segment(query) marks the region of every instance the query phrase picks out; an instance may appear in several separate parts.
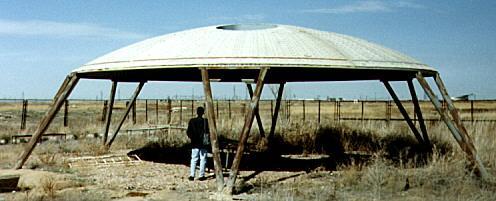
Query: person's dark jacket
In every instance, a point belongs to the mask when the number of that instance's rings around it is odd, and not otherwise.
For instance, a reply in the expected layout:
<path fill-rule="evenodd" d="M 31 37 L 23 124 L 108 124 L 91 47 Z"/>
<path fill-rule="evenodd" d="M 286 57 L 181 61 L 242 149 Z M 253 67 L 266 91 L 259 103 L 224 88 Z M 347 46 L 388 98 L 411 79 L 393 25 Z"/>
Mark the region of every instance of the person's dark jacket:
<path fill-rule="evenodd" d="M 194 148 L 208 148 L 208 145 L 203 145 L 203 134 L 205 133 L 209 133 L 209 130 L 208 123 L 207 119 L 200 117 L 195 117 L 197 118 L 193 118 L 189 121 L 187 131 L 187 135 L 191 141 L 191 147 Z"/>

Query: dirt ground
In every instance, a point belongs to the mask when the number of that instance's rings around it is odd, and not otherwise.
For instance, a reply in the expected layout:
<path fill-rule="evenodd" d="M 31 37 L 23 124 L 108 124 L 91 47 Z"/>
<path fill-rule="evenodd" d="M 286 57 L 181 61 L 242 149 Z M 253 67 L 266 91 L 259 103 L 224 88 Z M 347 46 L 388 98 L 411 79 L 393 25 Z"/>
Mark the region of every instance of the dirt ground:
<path fill-rule="evenodd" d="M 212 200 L 270 200 L 270 193 L 263 189 L 265 184 L 267 187 L 277 184 L 281 184 L 311 177 L 319 178 L 323 189 L 327 190 L 332 181 L 324 179 L 320 176 L 316 177 L 304 171 L 297 172 L 285 171 L 241 171 L 238 183 L 243 183 L 238 186 L 238 194 L 233 197 L 216 194 L 215 178 L 212 170 L 207 173 L 207 181 L 188 181 L 189 166 L 179 164 L 171 164 L 142 161 L 135 163 L 130 163 L 102 165 L 94 165 L 89 162 L 85 165 L 78 167 L 57 170 L 29 169 L 14 170 L 4 169 L 0 170 L 0 175 L 8 175 L 17 174 L 21 176 L 19 182 L 17 191 L 1 193 L 0 200 Z M 331 172 L 323 171 L 318 175 L 326 175 L 327 179 L 332 177 Z M 121 150 L 113 154 L 125 154 L 128 150 Z M 322 198 L 321 200 L 329 200 L 329 198 Z"/>

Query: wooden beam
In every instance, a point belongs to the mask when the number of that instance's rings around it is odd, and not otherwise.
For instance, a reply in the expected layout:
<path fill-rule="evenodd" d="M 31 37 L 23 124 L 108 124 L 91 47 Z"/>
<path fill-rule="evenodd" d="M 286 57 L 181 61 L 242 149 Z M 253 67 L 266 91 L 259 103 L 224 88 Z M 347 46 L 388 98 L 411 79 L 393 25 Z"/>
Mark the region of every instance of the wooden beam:
<path fill-rule="evenodd" d="M 222 166 L 220 158 L 220 152 L 217 134 L 216 122 L 213 103 L 212 92 L 207 68 L 200 68 L 203 84 L 205 97 L 207 118 L 209 123 L 209 128 L 211 144 L 214 163 L 214 165 L 217 187 L 217 191 L 220 192 L 224 189 L 224 179 L 222 170 Z"/>
<path fill-rule="evenodd" d="M 25 147 L 14 167 L 16 169 L 20 169 L 24 164 L 32 152 L 37 143 L 43 134 L 47 129 L 66 99 L 67 99 L 74 88 L 76 86 L 79 79 L 75 73 L 71 73 L 73 74 L 68 75 L 59 89 L 53 100 L 53 101 L 49 109 L 45 114 L 43 118 L 34 132 L 30 140 Z"/>
<path fill-rule="evenodd" d="M 277 122 L 279 112 L 281 104 L 282 97 L 285 84 L 286 83 L 280 83 L 276 100 L 276 103 L 273 116 L 272 115 L 272 119 L 270 131 L 268 136 L 269 142 L 269 146 L 271 141 L 271 140 L 274 136 Z"/>
<path fill-rule="evenodd" d="M 458 111 L 455 107 L 448 93 L 446 88 L 439 75 L 439 73 L 435 73 L 437 74 L 433 77 L 443 98 L 446 104 L 447 108 L 451 114 L 452 117 L 457 127 L 461 132 L 461 137 L 471 145 L 473 146 L 473 143 L 465 127 L 461 121 L 461 117 L 459 115 Z"/>
<path fill-rule="evenodd" d="M 130 102 L 126 108 L 126 110 L 122 117 L 121 118 L 116 128 L 115 129 L 113 134 L 111 138 L 106 145 L 106 149 L 109 149 L 111 146 L 121 128 L 129 113 L 132 108 L 135 107 L 135 103 L 138 96 L 145 83 L 146 82 L 140 82 L 131 98 Z"/>
<path fill-rule="evenodd" d="M 236 179 L 239 169 L 239 167 L 244 150 L 245 146 L 254 118 L 256 109 L 258 105 L 261 93 L 263 88 L 265 77 L 267 73 L 268 69 L 263 67 L 260 71 L 257 81 L 256 88 L 252 98 L 251 97 L 250 106 L 246 114 L 245 119 L 244 125 L 239 139 L 238 146 L 231 168 L 229 178 L 226 186 L 225 193 L 230 194 L 233 192 Z"/>
<path fill-rule="evenodd" d="M 418 97 L 417 97 L 415 88 L 411 79 L 410 78 L 407 82 L 414 106 L 414 111 L 416 115 L 418 118 L 420 128 L 424 142 L 430 146 L 432 146 L 429 138 L 425 123 L 421 109 L 420 105 L 419 104 Z"/>
<path fill-rule="evenodd" d="M 111 90 L 109 96 L 109 101 L 108 110 L 106 116 L 103 133 L 103 144 L 104 146 L 107 142 L 108 134 L 110 126 L 114 103 L 116 90 L 118 82 L 114 80 L 113 79 Z"/>
<path fill-rule="evenodd" d="M 255 109 L 255 115 L 259 130 L 260 136 L 263 138 L 265 138 L 265 133 L 263 125 L 259 112 L 259 108 L 258 105 Z M 251 85 L 252 84 L 247 83 L 246 86 L 247 86 L 250 97 L 250 99 L 253 98 L 253 89 Z"/>
<path fill-rule="evenodd" d="M 393 99 L 399 110 L 402 115 L 410 128 L 420 144 L 425 144 L 425 142 L 421 136 L 419 132 L 413 123 L 407 112 L 399 99 L 391 85 L 390 85 L 388 81 L 382 81 L 384 84 L 387 90 Z"/>
<path fill-rule="evenodd" d="M 462 150 L 466 153 L 469 160 L 473 165 L 476 170 L 476 173 L 484 179 L 488 179 L 490 176 L 486 170 L 482 162 L 478 156 L 474 147 L 473 144 L 469 144 L 469 142 L 465 141 L 461 130 L 455 125 L 453 121 L 449 116 L 448 112 L 442 108 L 442 104 L 435 95 L 434 93 L 421 73 L 420 72 L 416 74 L 417 79 L 430 99 L 436 109 L 440 115 L 441 118 L 445 123 Z"/>

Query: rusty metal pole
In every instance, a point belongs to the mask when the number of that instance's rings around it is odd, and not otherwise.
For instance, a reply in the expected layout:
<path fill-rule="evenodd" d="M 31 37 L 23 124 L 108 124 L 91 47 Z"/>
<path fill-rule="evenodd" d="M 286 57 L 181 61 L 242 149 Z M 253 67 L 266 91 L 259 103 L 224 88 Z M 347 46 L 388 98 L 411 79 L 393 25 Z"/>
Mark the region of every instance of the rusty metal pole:
<path fill-rule="evenodd" d="M 155 101 L 155 111 L 156 121 L 156 125 L 159 125 L 159 106 L 158 108 L 159 101 L 157 98 Z"/>
<path fill-rule="evenodd" d="M 411 79 L 410 78 L 407 82 L 414 106 L 414 110 L 419 123 L 420 129 L 422 133 L 422 136 L 424 140 L 426 143 L 427 144 L 431 145 L 430 138 L 429 140 L 428 134 L 423 116 L 419 102 L 418 98 L 416 94 L 415 88 Z"/>
<path fill-rule="evenodd" d="M 220 158 L 220 153 L 219 144 L 217 136 L 216 119 L 214 111 L 213 101 L 212 94 L 208 72 L 207 68 L 200 68 L 202 78 L 205 97 L 207 118 L 209 123 L 209 128 L 210 136 L 214 165 L 217 187 L 217 191 L 220 192 L 224 189 L 224 179 L 222 170 L 222 166 Z"/>
<path fill-rule="evenodd" d="M 270 148 L 270 143 L 272 138 L 274 137 L 275 131 L 276 126 L 279 112 L 281 104 L 282 97 L 285 83 L 280 83 L 276 100 L 276 104 L 274 109 L 274 113 L 272 119 L 270 131 L 268 136 L 269 142 L 269 146 Z"/>
<path fill-rule="evenodd" d="M 106 143 L 106 147 L 108 150 L 111 146 L 122 126 L 131 109 L 135 103 L 138 96 L 141 90 L 145 83 L 146 82 L 140 82 L 135 91 L 130 101 L 131 101 L 127 106 L 125 112 L 121 118 L 111 138 L 107 144 Z"/>
<path fill-rule="evenodd" d="M 408 125 L 420 144 L 426 144 L 426 143 L 413 123 L 407 112 L 403 106 L 401 102 L 396 94 L 393 89 L 389 82 L 384 80 L 383 82 L 387 90 L 393 99 L 398 108 L 400 112 L 403 116 Z"/>
<path fill-rule="evenodd" d="M 225 191 L 225 193 L 230 194 L 233 192 L 236 179 L 239 169 L 239 165 L 241 161 L 242 156 L 244 152 L 245 144 L 248 138 L 249 133 L 254 119 L 256 109 L 258 105 L 261 93 L 263 88 L 265 77 L 267 73 L 268 69 L 263 67 L 260 71 L 257 81 L 256 88 L 253 96 L 250 102 L 250 106 L 246 115 L 244 124 L 241 135 L 240 135 L 238 147 L 232 164 L 230 172 Z"/>
<path fill-rule="evenodd" d="M 450 119 L 448 112 L 442 108 L 442 104 L 437 98 L 425 79 L 420 72 L 416 74 L 417 79 L 430 99 L 436 109 L 440 115 L 442 120 L 443 120 L 451 132 L 453 136 L 458 143 L 462 150 L 466 153 L 468 158 L 477 171 L 476 173 L 484 179 L 488 179 L 490 176 L 486 170 L 482 162 L 478 156 L 476 150 L 472 142 L 466 140 L 468 136 L 463 136 L 463 130 L 459 129 L 458 127 L 452 119 Z M 444 86 L 439 90 L 445 90 Z M 443 93 L 448 93 L 446 92 L 440 92 Z"/>
<path fill-rule="evenodd" d="M 105 100 L 103 104 L 102 113 L 102 115 L 100 121 L 105 121 L 106 116 L 108 109 L 108 100 Z"/>
<path fill-rule="evenodd" d="M 108 134 L 110 126 L 113 108 L 115 97 L 116 90 L 118 82 L 114 80 L 113 79 L 108 103 L 109 101 L 108 110 L 106 116 L 104 128 L 103 133 L 103 144 L 104 146 L 107 142 Z"/>
<path fill-rule="evenodd" d="M 24 164 L 34 149 L 37 143 L 43 134 L 48 128 L 50 124 L 53 120 L 55 116 L 64 102 L 69 96 L 79 80 L 79 79 L 75 73 L 71 73 L 73 74 L 68 75 L 59 89 L 54 98 L 52 104 L 49 109 L 45 114 L 43 118 L 38 125 L 32 136 L 30 140 L 26 145 L 24 151 L 20 155 L 13 169 L 20 169 Z"/>
<path fill-rule="evenodd" d="M 264 138 L 265 137 L 265 133 L 261 118 L 259 113 L 259 109 L 258 105 L 255 109 L 255 115 L 257 123 L 259 130 L 260 136 Z M 252 84 L 247 83 L 246 86 L 247 86 L 250 98 L 253 98 L 253 89 L 251 85 Z"/>

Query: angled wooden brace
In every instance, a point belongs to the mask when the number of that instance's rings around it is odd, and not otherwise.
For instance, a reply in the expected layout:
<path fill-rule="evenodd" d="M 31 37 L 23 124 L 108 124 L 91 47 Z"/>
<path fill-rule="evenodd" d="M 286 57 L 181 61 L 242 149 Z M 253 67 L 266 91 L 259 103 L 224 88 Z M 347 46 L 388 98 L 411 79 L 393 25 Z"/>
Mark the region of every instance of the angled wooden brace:
<path fill-rule="evenodd" d="M 415 88 L 411 79 L 410 78 L 407 82 L 414 106 L 414 111 L 418 118 L 420 128 L 424 142 L 430 146 L 432 146 L 432 145 L 428 136 L 428 134 L 423 116 L 419 102 L 418 98 L 416 94 Z"/>
<path fill-rule="evenodd" d="M 108 108 L 106 115 L 103 133 L 103 144 L 104 146 L 107 142 L 109 129 L 110 127 L 114 103 L 116 90 L 118 82 L 114 80 L 113 79 L 111 90 L 109 95 Z"/>
<path fill-rule="evenodd" d="M 134 103 L 135 103 L 138 96 L 145 83 L 146 82 L 140 82 L 131 98 L 130 102 L 126 108 L 126 110 L 122 117 L 121 118 L 111 138 L 106 145 L 106 147 L 108 150 L 111 146 L 121 128 L 132 107 L 134 107 Z"/>
<path fill-rule="evenodd" d="M 490 176 L 477 154 L 475 147 L 471 141 L 467 141 L 468 134 L 463 134 L 463 129 L 461 129 L 455 124 L 456 120 L 454 121 L 449 117 L 448 111 L 442 108 L 441 102 L 439 101 L 423 76 L 421 72 L 419 72 L 415 75 L 417 79 L 430 99 L 436 109 L 445 123 L 462 150 L 466 153 L 469 160 L 475 168 L 477 174 L 484 179 L 488 179 Z M 442 94 L 447 93 L 443 97 L 448 93 L 446 92 L 441 92 Z M 449 107 L 455 107 L 453 105 Z"/>
<path fill-rule="evenodd" d="M 259 101 L 260 97 L 263 87 L 266 74 L 267 74 L 268 68 L 261 68 L 257 81 L 256 88 L 250 102 L 250 106 L 246 114 L 245 119 L 244 125 L 239 139 L 239 143 L 231 168 L 225 191 L 224 192 L 228 194 L 232 194 L 239 169 L 239 165 L 244 151 L 245 146 L 255 115 L 255 111 L 258 106 Z"/>
<path fill-rule="evenodd" d="M 396 94 L 391 86 L 388 81 L 382 81 L 393 99 L 399 110 L 402 115 L 410 128 L 420 144 L 425 144 L 425 142 L 423 138 L 421 136 L 419 132 L 413 123 L 407 112 Z"/>
<path fill-rule="evenodd" d="M 63 83 L 54 97 L 53 101 L 49 109 L 45 114 L 43 118 L 34 132 L 30 140 L 25 147 L 14 167 L 14 169 L 20 169 L 24 164 L 34 149 L 37 143 L 44 133 L 48 128 L 54 118 L 62 105 L 69 96 L 76 85 L 79 79 L 75 73 L 72 73 L 67 76 Z"/>
<path fill-rule="evenodd" d="M 276 103 L 273 116 L 272 115 L 272 119 L 270 131 L 268 136 L 269 142 L 269 146 L 271 141 L 271 140 L 274 136 L 277 122 L 279 112 L 282 98 L 284 87 L 285 83 L 280 83 L 277 96 Z"/>
<path fill-rule="evenodd" d="M 259 108 L 257 105 L 257 108 L 255 110 L 255 115 L 259 130 L 260 136 L 264 138 L 265 136 L 265 132 L 261 118 L 259 112 Z M 250 98 L 250 99 L 253 98 L 253 89 L 250 83 L 247 83 L 246 86 L 247 86 Z"/>

